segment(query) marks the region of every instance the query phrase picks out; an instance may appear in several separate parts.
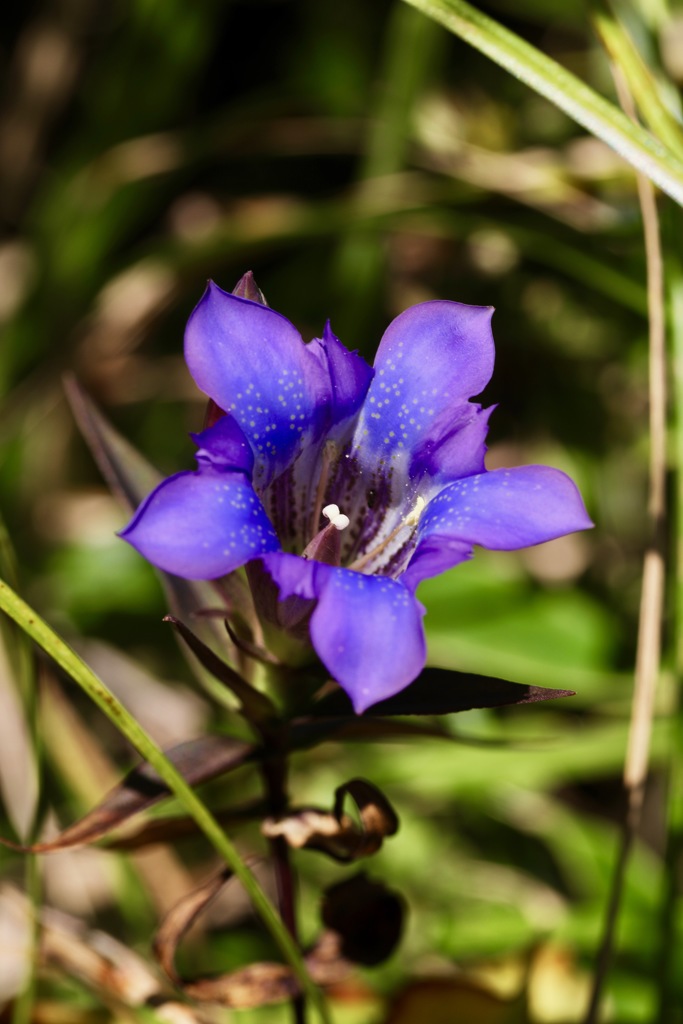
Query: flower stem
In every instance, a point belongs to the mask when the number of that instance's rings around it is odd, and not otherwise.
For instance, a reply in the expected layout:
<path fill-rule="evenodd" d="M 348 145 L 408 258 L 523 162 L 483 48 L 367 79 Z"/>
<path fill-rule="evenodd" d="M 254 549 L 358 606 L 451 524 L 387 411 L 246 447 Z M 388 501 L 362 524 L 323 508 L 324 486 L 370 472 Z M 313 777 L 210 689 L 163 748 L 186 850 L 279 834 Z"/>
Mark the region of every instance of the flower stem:
<path fill-rule="evenodd" d="M 290 859 L 288 844 L 283 837 L 273 837 L 269 842 L 276 884 L 278 905 L 281 918 L 295 943 L 299 944 L 296 913 L 296 882 Z M 262 771 L 269 811 L 273 817 L 278 817 L 285 813 L 289 803 L 287 787 L 288 766 L 280 734 L 273 756 L 263 762 Z M 306 1016 L 305 995 L 301 993 L 292 999 L 293 1017 L 295 1024 L 305 1024 Z"/>

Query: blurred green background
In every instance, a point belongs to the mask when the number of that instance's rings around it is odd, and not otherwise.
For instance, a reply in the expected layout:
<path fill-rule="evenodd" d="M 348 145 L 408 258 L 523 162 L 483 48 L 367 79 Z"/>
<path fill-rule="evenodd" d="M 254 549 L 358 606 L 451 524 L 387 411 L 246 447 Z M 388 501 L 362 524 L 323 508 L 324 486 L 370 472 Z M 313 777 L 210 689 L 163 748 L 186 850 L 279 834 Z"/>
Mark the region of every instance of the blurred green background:
<path fill-rule="evenodd" d="M 2 12 L 0 131 L 0 367 L 0 510 L 17 559 L 20 591 L 93 665 L 158 740 L 166 744 L 230 723 L 200 694 L 165 625 L 163 595 L 152 570 L 113 534 L 127 517 L 104 486 L 64 399 L 62 377 L 73 372 L 110 419 L 164 474 L 191 467 L 190 430 L 200 429 L 204 405 L 182 363 L 182 329 L 209 276 L 227 290 L 250 268 L 271 305 L 295 322 L 306 339 L 320 335 L 326 317 L 345 344 L 371 358 L 385 325 L 408 304 L 436 297 L 495 306 L 496 370 L 483 404 L 501 403 L 491 422 L 489 466 L 544 462 L 570 472 L 583 494 L 597 529 L 521 553 L 487 553 L 422 587 L 432 664 L 578 691 L 575 698 L 549 705 L 451 716 L 452 743 L 328 744 L 295 759 L 293 799 L 328 805 L 335 786 L 354 774 L 375 780 L 397 806 L 403 828 L 367 869 L 404 894 L 411 912 L 401 949 L 383 969 L 363 972 L 332 1001 L 336 1021 L 580 1021 L 595 960 L 616 849 L 646 517 L 647 459 L 647 324 L 642 231 L 632 172 L 614 153 L 486 59 L 402 3 L 304 0 L 37 0 Z M 683 950 L 677 940 L 676 870 L 666 863 L 665 764 L 670 760 L 675 686 L 667 674 L 660 689 L 643 833 L 629 868 L 605 1019 L 627 1023 L 654 1021 L 664 951 L 674 959 L 674 1021 L 683 1019 Z M 159 914 L 214 863 L 198 840 L 125 860 L 90 850 L 44 861 L 46 901 L 149 958 L 150 937 Z M 95 802 L 130 761 L 130 752 L 95 710 L 40 663 L 41 809 L 63 826 Z M 612 77 L 583 0 L 495 0 L 479 6 L 612 98 Z M 0 666 L 0 783 L 4 806 L 3 835 L 21 834 L 35 803 L 35 763 L 7 657 Z M 675 110 L 683 75 L 683 6 L 634 0 L 621 13 Z M 78 977 L 68 966 L 40 977 L 33 1021 L 147 1020 Z M 220 970 L 269 949 L 254 922 L 239 916 L 234 932 L 224 931 L 229 909 L 188 945 L 188 964 Z M 300 854 L 305 937 L 315 934 L 319 889 L 350 870 Z M 19 962 L 0 974 L 0 1021 L 24 981 L 8 903 L 0 903 L 0 945 Z M 680 258 L 680 219 L 667 204 L 662 209 L 670 273 Z M 0 870 L 8 886 L 23 887 L 26 866 L 20 855 L 0 852 Z M 222 805 L 254 785 L 247 773 L 209 792 Z M 240 1015 L 244 1021 L 286 1021 L 286 1006 Z M 240 838 L 245 851 L 262 849 L 255 829 Z M 424 978 L 441 978 L 442 990 L 415 987 Z M 491 993 L 472 996 L 469 980 Z"/>

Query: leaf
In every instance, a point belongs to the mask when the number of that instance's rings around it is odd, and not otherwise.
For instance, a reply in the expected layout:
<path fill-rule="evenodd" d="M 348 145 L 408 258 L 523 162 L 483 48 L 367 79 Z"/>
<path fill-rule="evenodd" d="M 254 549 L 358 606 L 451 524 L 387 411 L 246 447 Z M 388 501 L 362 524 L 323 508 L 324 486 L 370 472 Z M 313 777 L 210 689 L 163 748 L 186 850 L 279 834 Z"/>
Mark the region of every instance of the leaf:
<path fill-rule="evenodd" d="M 0 838 L 0 843 L 23 852 L 47 853 L 92 843 L 119 826 L 131 817 L 170 795 L 170 790 L 151 766 L 145 761 L 127 774 L 121 783 L 99 804 L 84 817 L 59 834 L 55 839 L 23 847 Z M 195 785 L 231 771 L 245 762 L 254 753 L 254 746 L 230 737 L 210 736 L 186 742 L 165 752 L 166 756 L 190 785 Z"/>
<path fill-rule="evenodd" d="M 439 725 L 416 723 L 375 718 L 365 715 L 361 718 L 354 713 L 335 717 L 305 718 L 297 719 L 291 722 L 289 744 L 291 750 L 308 749 L 328 740 L 379 741 L 390 739 L 402 739 L 421 736 L 452 740 L 453 736 Z"/>
<path fill-rule="evenodd" d="M 184 992 L 191 998 L 201 1001 L 214 1002 L 226 1007 L 237 1009 L 249 1009 L 284 1001 L 298 995 L 300 991 L 292 972 L 286 965 L 274 962 L 259 962 L 226 975 L 203 979 L 183 986 Z"/>
<path fill-rule="evenodd" d="M 74 377 L 67 376 L 64 383 L 66 393 L 79 429 L 110 489 L 129 510 L 135 510 L 140 503 L 162 480 L 161 474 L 126 440 L 115 430 L 82 389 Z M 191 581 L 159 571 L 169 606 L 173 614 L 183 619 L 195 618 L 202 609 L 215 607 L 219 593 L 216 587 L 206 581 Z M 200 626 L 207 638 L 211 638 L 231 656 L 233 649 L 220 621 L 214 617 L 202 616 Z M 245 605 L 246 588 L 242 587 L 239 593 L 235 592 L 241 585 L 237 577 L 231 577 L 228 585 L 227 600 Z"/>
<path fill-rule="evenodd" d="M 288 965 L 277 963 L 257 963 L 224 975 L 192 981 L 182 979 L 178 974 L 175 965 L 176 951 L 185 934 L 199 915 L 234 877 L 230 870 L 226 868 L 184 897 L 167 915 L 158 930 L 154 943 L 154 952 L 162 968 L 172 982 L 192 998 L 201 1001 L 215 1002 L 227 1007 L 245 1009 L 283 1001 L 299 994 L 300 989 Z"/>
<path fill-rule="evenodd" d="M 592 21 L 611 60 L 620 68 L 627 78 L 630 89 L 643 115 L 651 127 L 665 143 L 680 159 L 683 155 L 683 135 L 680 125 L 664 101 L 657 79 L 643 59 L 633 40 L 622 23 L 613 11 L 596 9 L 592 13 Z"/>
<path fill-rule="evenodd" d="M 107 840 L 104 848 L 110 850 L 132 850 L 145 848 L 153 845 L 172 842 L 197 835 L 201 831 L 194 819 L 184 816 L 174 816 L 146 822 L 136 831 L 121 837 Z M 240 825 L 263 817 L 267 813 L 268 805 L 265 800 L 256 800 L 249 803 L 220 811 L 214 811 L 214 815 L 218 823 L 226 830 L 231 830 Z"/>
<path fill-rule="evenodd" d="M 293 848 L 318 850 L 341 862 L 348 862 L 374 854 L 381 848 L 384 838 L 396 834 L 399 825 L 398 818 L 390 803 L 376 786 L 364 779 L 353 779 L 338 788 L 335 792 L 334 811 L 329 812 L 316 808 L 302 808 L 293 810 L 288 814 L 276 819 L 268 818 L 262 823 L 261 831 L 268 839 L 283 838 Z M 361 825 L 360 829 L 351 817 L 344 813 L 344 802 L 347 795 L 351 796 L 357 806 Z"/>
<path fill-rule="evenodd" d="M 453 671 L 428 666 L 415 681 L 399 693 L 370 707 L 365 713 L 365 717 L 400 715 L 437 715 L 454 713 L 474 709 L 531 703 L 574 695 L 572 691 L 530 686 L 497 678 Z M 352 710 L 350 700 L 340 688 L 319 701 L 312 711 L 315 717 L 335 716 L 349 714 Z"/>
<path fill-rule="evenodd" d="M 323 917 L 327 928 L 304 959 L 310 977 L 320 986 L 336 984 L 352 970 L 349 953 L 357 955 L 360 963 L 377 963 L 393 950 L 401 931 L 404 907 L 397 896 L 378 883 L 369 882 L 365 875 L 359 875 L 328 890 L 323 907 Z M 255 963 L 223 975 L 189 980 L 179 976 L 175 963 L 178 947 L 189 929 L 199 916 L 234 877 L 229 868 L 219 872 L 179 901 L 163 920 L 154 941 L 154 952 L 167 977 L 189 997 L 201 1002 L 212 1002 L 235 1009 L 246 1009 L 284 1001 L 300 995 L 300 988 L 290 968 L 284 964 L 272 962 Z"/>
<path fill-rule="evenodd" d="M 661 142 L 641 127 L 630 121 L 622 111 L 597 93 L 572 73 L 505 27 L 463 0 L 405 0 L 411 5 L 441 24 L 543 96 L 575 121 L 614 149 L 635 168 L 643 173 L 679 204 L 683 206 L 683 163 Z"/>
<path fill-rule="evenodd" d="M 164 621 L 169 622 L 180 635 L 206 670 L 232 691 L 240 702 L 242 713 L 253 722 L 264 722 L 276 717 L 276 708 L 266 695 L 257 690 L 244 680 L 237 672 L 224 662 L 182 622 L 173 616 L 166 616 Z"/>
<path fill-rule="evenodd" d="M 200 913 L 218 894 L 221 890 L 234 876 L 231 870 L 226 868 L 213 876 L 178 902 L 163 920 L 154 940 L 154 952 L 163 970 L 174 984 L 181 986 L 182 982 L 175 968 L 175 954 L 181 939 Z"/>

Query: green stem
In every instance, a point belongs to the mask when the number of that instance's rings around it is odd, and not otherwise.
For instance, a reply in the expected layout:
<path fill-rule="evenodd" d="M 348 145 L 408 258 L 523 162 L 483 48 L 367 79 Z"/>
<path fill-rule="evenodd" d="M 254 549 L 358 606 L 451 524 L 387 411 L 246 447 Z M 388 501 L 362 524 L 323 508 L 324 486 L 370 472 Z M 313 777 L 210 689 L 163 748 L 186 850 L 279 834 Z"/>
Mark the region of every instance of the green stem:
<path fill-rule="evenodd" d="M 5 582 L 0 581 L 0 609 L 16 622 L 88 695 L 148 763 L 154 768 L 185 810 L 194 820 L 240 881 L 265 925 L 271 934 L 307 996 L 317 1008 L 324 1024 L 331 1024 L 322 994 L 309 977 L 298 947 L 255 878 L 208 809 L 143 728 L 72 648 L 45 623 Z"/>
<path fill-rule="evenodd" d="M 571 118 L 614 149 L 635 168 L 650 179 L 679 204 L 683 206 L 683 164 L 664 144 L 638 125 L 631 122 L 624 113 L 552 59 L 497 22 L 462 0 L 405 0 L 491 59 L 566 113 Z"/>

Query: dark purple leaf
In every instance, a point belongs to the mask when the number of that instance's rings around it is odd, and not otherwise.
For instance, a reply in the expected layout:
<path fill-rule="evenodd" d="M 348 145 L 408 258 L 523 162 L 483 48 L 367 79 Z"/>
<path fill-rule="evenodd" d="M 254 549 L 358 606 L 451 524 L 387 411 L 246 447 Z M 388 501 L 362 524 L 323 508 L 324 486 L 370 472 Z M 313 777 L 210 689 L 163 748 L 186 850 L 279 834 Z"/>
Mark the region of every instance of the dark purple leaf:
<path fill-rule="evenodd" d="M 442 715 L 474 709 L 497 707 L 538 702 L 573 695 L 573 691 L 552 689 L 516 683 L 498 678 L 429 667 L 412 684 L 397 694 L 370 707 L 365 713 L 365 717 L 404 715 Z M 342 690 L 338 690 L 320 700 L 311 711 L 315 717 L 352 715 L 351 701 Z"/>
<path fill-rule="evenodd" d="M 129 772 L 123 780 L 108 796 L 83 818 L 69 827 L 52 840 L 26 847 L 0 839 L 1 844 L 26 852 L 51 852 L 88 844 L 100 839 L 134 815 L 169 796 L 170 791 L 150 765 L 145 762 Z M 256 751 L 254 746 L 237 739 L 221 736 L 208 736 L 181 744 L 165 753 L 168 758 L 191 785 L 197 785 L 233 770 L 244 763 Z"/>
<path fill-rule="evenodd" d="M 174 842 L 201 834 L 201 829 L 193 818 L 182 816 L 156 819 L 144 824 L 134 832 L 118 838 L 106 840 L 105 849 L 126 850 L 139 849 L 158 844 Z M 243 824 L 263 817 L 269 812 L 266 800 L 256 800 L 246 804 L 213 812 L 215 819 L 227 830 L 231 830 Z"/>
<path fill-rule="evenodd" d="M 274 718 L 276 714 L 276 708 L 266 695 L 257 690 L 248 683 L 232 668 L 223 661 L 197 636 L 182 622 L 174 616 L 166 616 L 164 620 L 170 623 L 180 635 L 202 665 L 217 679 L 232 691 L 240 702 L 242 713 L 253 722 L 262 722 Z"/>

